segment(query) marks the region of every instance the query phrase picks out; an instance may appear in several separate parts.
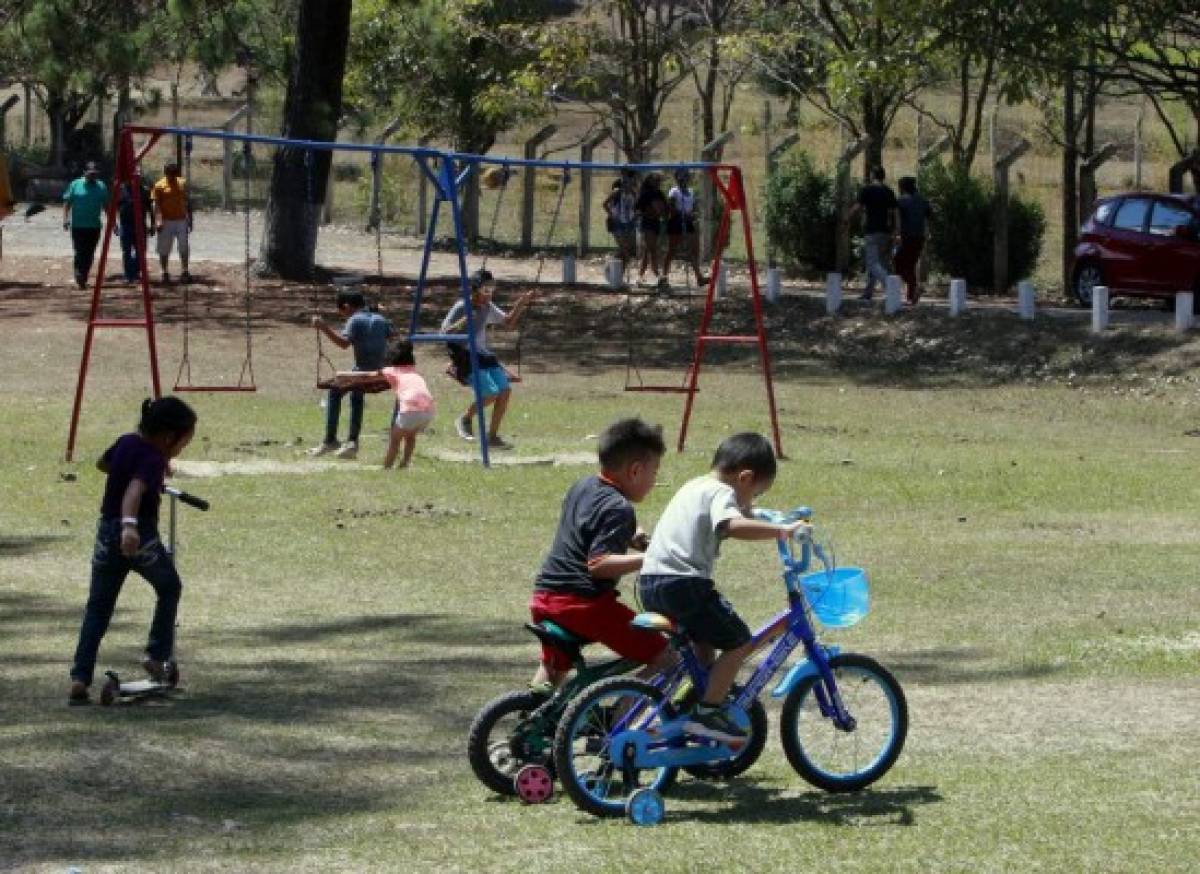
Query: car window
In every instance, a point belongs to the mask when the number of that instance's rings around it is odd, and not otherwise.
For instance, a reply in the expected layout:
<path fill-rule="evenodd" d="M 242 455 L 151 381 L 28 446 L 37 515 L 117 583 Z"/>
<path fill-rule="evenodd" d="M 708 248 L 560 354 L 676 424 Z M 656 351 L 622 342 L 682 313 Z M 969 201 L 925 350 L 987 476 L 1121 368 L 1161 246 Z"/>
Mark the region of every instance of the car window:
<path fill-rule="evenodd" d="M 1194 218 L 1190 211 L 1181 205 L 1165 201 L 1155 201 L 1149 229 L 1150 234 L 1165 236 L 1173 236 L 1177 227 L 1187 226 L 1193 222 Z"/>
<path fill-rule="evenodd" d="M 1096 209 L 1092 218 L 1093 223 L 1100 225 L 1107 224 L 1115 209 L 1118 201 L 1114 200 L 1110 200 L 1100 204 Z"/>
<path fill-rule="evenodd" d="M 1123 201 L 1117 211 L 1112 222 L 1112 228 L 1141 232 L 1144 226 L 1146 215 L 1151 202 L 1143 198 L 1130 198 Z"/>

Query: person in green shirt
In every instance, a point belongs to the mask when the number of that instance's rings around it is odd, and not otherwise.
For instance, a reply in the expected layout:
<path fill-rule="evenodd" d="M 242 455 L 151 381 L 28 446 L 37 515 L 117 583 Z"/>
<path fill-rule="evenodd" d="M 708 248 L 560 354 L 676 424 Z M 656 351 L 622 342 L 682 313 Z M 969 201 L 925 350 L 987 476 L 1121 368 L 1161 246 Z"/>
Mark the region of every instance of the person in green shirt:
<path fill-rule="evenodd" d="M 88 162 L 85 166 L 84 174 L 70 183 L 64 192 L 63 230 L 71 233 L 74 255 L 74 275 L 76 284 L 81 289 L 85 287 L 102 229 L 101 215 L 109 200 L 108 188 L 99 178 L 99 166 L 94 162 Z"/>

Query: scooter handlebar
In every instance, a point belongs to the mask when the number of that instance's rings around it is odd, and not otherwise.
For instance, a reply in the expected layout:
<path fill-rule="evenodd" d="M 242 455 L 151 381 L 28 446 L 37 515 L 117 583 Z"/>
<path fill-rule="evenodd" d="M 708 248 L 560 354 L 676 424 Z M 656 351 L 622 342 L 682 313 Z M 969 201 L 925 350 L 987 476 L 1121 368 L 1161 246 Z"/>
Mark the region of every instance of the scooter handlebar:
<path fill-rule="evenodd" d="M 182 502 L 201 511 L 207 511 L 210 507 L 210 503 L 204 499 L 171 486 L 167 486 L 162 490 L 167 494 L 176 498 Z"/>

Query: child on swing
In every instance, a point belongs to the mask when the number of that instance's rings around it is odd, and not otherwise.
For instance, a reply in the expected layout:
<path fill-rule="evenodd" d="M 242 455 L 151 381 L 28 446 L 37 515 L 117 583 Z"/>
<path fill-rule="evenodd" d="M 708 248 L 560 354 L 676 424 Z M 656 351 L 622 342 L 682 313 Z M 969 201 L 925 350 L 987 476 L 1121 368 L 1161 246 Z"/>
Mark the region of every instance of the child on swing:
<path fill-rule="evenodd" d="M 402 470 L 409 465 L 415 445 L 417 435 L 424 430 L 432 420 L 435 412 L 434 402 L 425 380 L 416 370 L 413 344 L 407 340 L 397 340 L 389 348 L 387 358 L 388 366 L 376 371 L 349 371 L 336 373 L 336 384 L 347 389 L 380 378 L 385 379 L 395 394 L 395 407 L 388 448 L 382 465 L 384 469 L 392 469 L 403 443 L 403 453 L 399 466 Z"/>
<path fill-rule="evenodd" d="M 122 585 L 129 572 L 134 570 L 155 589 L 157 600 L 142 666 L 157 683 L 179 675 L 173 652 L 176 614 L 182 586 L 172 558 L 161 542 L 157 527 L 161 494 L 171 459 L 177 457 L 193 438 L 197 419 L 195 412 L 176 396 L 144 401 L 137 431 L 123 435 L 105 451 L 96 466 L 107 475 L 93 554 L 90 589 L 73 662 L 68 702 L 73 705 L 87 705 L 100 643 L 108 628 Z"/>

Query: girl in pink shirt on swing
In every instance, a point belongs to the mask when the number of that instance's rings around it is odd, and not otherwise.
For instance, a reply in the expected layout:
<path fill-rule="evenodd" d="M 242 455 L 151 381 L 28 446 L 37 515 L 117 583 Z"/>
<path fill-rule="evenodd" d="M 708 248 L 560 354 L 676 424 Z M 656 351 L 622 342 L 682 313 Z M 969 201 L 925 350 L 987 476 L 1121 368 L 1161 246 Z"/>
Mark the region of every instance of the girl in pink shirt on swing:
<path fill-rule="evenodd" d="M 397 340 L 390 346 L 387 358 L 389 365 L 377 371 L 345 371 L 336 374 L 336 382 L 341 389 L 351 387 L 355 384 L 384 378 L 395 394 L 396 399 L 389 444 L 383 463 L 383 469 L 392 469 L 403 442 L 403 453 L 399 467 L 408 467 L 414 448 L 417 435 L 426 428 L 433 418 L 435 410 L 433 399 L 424 378 L 416 371 L 413 344 L 407 340 Z"/>

